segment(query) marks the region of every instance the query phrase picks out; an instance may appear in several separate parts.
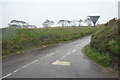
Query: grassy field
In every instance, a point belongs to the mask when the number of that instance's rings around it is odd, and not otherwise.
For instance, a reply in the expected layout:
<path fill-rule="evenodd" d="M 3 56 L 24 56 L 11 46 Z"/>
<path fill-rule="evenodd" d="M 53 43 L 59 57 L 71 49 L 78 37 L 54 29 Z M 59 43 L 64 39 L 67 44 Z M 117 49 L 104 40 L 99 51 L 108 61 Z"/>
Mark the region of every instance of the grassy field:
<path fill-rule="evenodd" d="M 2 29 L 2 37 L 3 35 L 2 42 L 2 54 L 3 56 L 8 55 L 12 53 L 20 52 L 26 50 L 31 49 L 36 47 L 40 47 L 46 45 L 54 44 L 62 41 L 66 41 L 80 38 L 85 36 L 90 35 L 93 33 L 95 32 L 93 31 L 97 31 L 101 28 L 99 27 L 71 27 L 58 27 L 54 28 L 45 28 L 33 29 L 17 28 L 6 28 Z"/>
<path fill-rule="evenodd" d="M 120 20 L 113 19 L 109 21 L 109 22 L 104 25 L 102 29 L 92 35 L 92 38 L 90 44 L 86 47 L 85 52 L 86 55 L 93 60 L 98 63 L 104 66 L 110 66 L 110 65 L 114 67 L 116 69 L 117 69 L 118 59 L 118 58 L 120 55 L 118 47 L 118 44 L 120 44 L 120 36 L 118 34 L 118 29 L 119 31 L 118 27 L 118 23 L 120 23 Z"/>

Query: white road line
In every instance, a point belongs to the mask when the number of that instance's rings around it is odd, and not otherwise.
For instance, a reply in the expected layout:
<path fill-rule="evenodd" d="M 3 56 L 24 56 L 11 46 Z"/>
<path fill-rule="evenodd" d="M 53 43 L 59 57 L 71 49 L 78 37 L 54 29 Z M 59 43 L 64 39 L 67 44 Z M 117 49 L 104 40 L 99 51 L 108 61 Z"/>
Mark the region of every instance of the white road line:
<path fill-rule="evenodd" d="M 36 60 L 32 62 L 30 63 L 32 64 L 36 62 L 40 60 Z"/>
<path fill-rule="evenodd" d="M 11 75 L 11 73 L 10 73 L 5 76 L 0 79 L 2 79 L 7 77 Z"/>
<path fill-rule="evenodd" d="M 10 73 L 3 77 L 1 79 L 5 78 L 13 74 L 14 73 L 18 72 L 20 70 L 30 65 L 31 64 L 35 63 L 36 62 L 40 60 L 36 60 L 24 66 L 23 67 L 16 70 L 11 73 Z"/>
<path fill-rule="evenodd" d="M 60 60 L 64 58 L 68 55 L 71 54 L 70 52 L 66 53 L 65 55 L 60 58 Z M 75 48 L 74 50 L 73 48 L 72 53 L 73 53 L 76 52 Z"/>
<path fill-rule="evenodd" d="M 67 53 L 68 55 L 72 53 Z"/>
<path fill-rule="evenodd" d="M 49 54 L 52 55 L 56 53 L 54 53 Z"/>
<path fill-rule="evenodd" d="M 18 71 L 20 70 L 16 70 L 14 71 L 12 72 L 14 73 Z"/>
<path fill-rule="evenodd" d="M 66 57 L 66 55 L 65 55 L 61 57 L 60 60 Z"/>
<path fill-rule="evenodd" d="M 21 68 L 20 68 L 14 71 L 13 72 L 6 75 L 0 79 L 0 80 L 9 76 L 13 74 L 14 73 L 15 73 L 20 70 L 24 68 L 23 67 Z"/>
<path fill-rule="evenodd" d="M 28 66 L 23 66 L 23 68 L 26 67 Z"/>
<path fill-rule="evenodd" d="M 62 56 L 65 57 L 66 57 L 66 55 Z"/>
<path fill-rule="evenodd" d="M 49 55 L 46 55 L 45 58 L 49 57 Z"/>
<path fill-rule="evenodd" d="M 50 54 L 45 56 L 45 58 L 46 58 L 56 53 L 52 53 Z"/>
<path fill-rule="evenodd" d="M 23 68 L 18 68 L 18 69 L 12 72 L 12 74 L 24 68 L 22 67 Z"/>
<path fill-rule="evenodd" d="M 32 63 L 28 63 L 30 64 L 25 65 L 26 67 L 30 65 Z"/>
<path fill-rule="evenodd" d="M 60 60 L 66 57 L 66 55 L 65 55 L 61 57 Z"/>
<path fill-rule="evenodd" d="M 8 74 L 1 78 L 0 79 L 0 80 L 9 76 L 13 74 L 14 73 L 15 73 L 24 68 L 38 61 L 43 59 L 44 58 L 48 57 L 56 53 L 52 53 L 48 55 L 39 59 L 35 60 L 32 62 L 31 62 L 28 64 L 24 66 L 21 66 L 23 67 L 16 70 L 11 73 Z"/>
<path fill-rule="evenodd" d="M 64 58 L 68 55 L 72 53 L 67 53 L 61 57 L 60 60 Z"/>
<path fill-rule="evenodd" d="M 39 59 L 41 60 L 50 56 L 56 53 L 52 53 L 50 54 L 45 56 Z"/>
<path fill-rule="evenodd" d="M 3 77 L 1 79 L 5 78 L 13 74 L 14 73 L 18 72 L 20 70 L 30 65 L 31 64 L 35 63 L 36 62 L 40 60 L 36 60 L 24 66 L 23 67 L 16 70 L 11 73 L 10 73 Z"/>
<path fill-rule="evenodd" d="M 75 48 L 73 51 L 72 49 L 72 53 L 76 52 Z"/>

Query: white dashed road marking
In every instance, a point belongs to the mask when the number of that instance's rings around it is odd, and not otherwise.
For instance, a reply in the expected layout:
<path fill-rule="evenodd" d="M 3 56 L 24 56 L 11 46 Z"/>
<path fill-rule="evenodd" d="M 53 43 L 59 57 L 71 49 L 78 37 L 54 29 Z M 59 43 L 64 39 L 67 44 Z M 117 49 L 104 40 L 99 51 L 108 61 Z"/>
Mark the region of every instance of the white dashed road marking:
<path fill-rule="evenodd" d="M 51 63 L 54 65 L 57 65 L 68 66 L 70 65 L 70 62 L 60 61 L 61 60 L 67 56 L 67 55 L 72 54 L 69 52 L 67 53 L 60 58 L 61 59 L 54 61 L 56 62 Z M 75 48 L 74 50 L 73 48 L 72 53 L 77 52 L 76 51 Z"/>
<path fill-rule="evenodd" d="M 36 60 L 32 62 L 30 63 L 32 64 L 36 62 L 40 60 Z"/>
<path fill-rule="evenodd" d="M 76 52 L 75 48 L 73 51 L 72 49 L 72 53 Z"/>
<path fill-rule="evenodd" d="M 44 59 L 42 58 L 46 58 L 56 53 L 52 53 L 48 55 L 46 55 L 46 56 L 36 60 L 24 66 L 21 67 L 23 68 L 20 68 L 14 71 L 13 72 L 6 75 L 0 79 L 0 80 L 9 76 L 13 74 L 14 73 L 15 73 L 24 68 L 38 61 Z M 70 64 L 70 62 L 66 62 L 57 60 L 58 61 L 51 63 L 53 64 L 55 64 L 58 65 L 56 64 L 60 65 L 69 66 Z M 66 53 L 66 55 L 62 56 L 60 59 L 60 60 L 64 58 L 68 55 L 71 54 L 71 53 Z M 72 50 L 72 54 L 73 53 L 77 50 L 74 49 L 75 50 Z"/>
<path fill-rule="evenodd" d="M 66 57 L 66 55 L 65 55 L 61 57 L 60 60 Z"/>
<path fill-rule="evenodd" d="M 32 62 L 31 62 L 28 64 L 24 66 L 23 66 L 20 68 L 16 70 L 11 73 L 8 74 L 1 78 L 0 79 L 0 80 L 9 76 L 13 74 L 14 73 L 18 72 L 20 70 L 34 63 L 43 59 L 44 58 L 46 58 L 56 53 L 52 53 L 48 55 L 39 59 L 35 60 Z"/>
<path fill-rule="evenodd" d="M 52 53 L 50 54 L 45 56 L 45 58 L 46 58 L 56 53 Z"/>
<path fill-rule="evenodd" d="M 18 71 L 19 70 L 15 70 L 14 73 Z"/>
<path fill-rule="evenodd" d="M 2 77 L 2 79 L 7 77 L 11 75 L 11 73 L 7 74 L 6 76 Z"/>

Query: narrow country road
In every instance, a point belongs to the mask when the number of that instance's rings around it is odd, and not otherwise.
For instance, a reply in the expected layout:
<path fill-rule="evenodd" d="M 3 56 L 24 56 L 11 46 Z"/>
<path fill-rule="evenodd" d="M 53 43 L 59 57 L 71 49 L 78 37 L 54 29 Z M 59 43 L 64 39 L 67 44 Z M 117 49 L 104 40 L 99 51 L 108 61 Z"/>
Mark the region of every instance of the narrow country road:
<path fill-rule="evenodd" d="M 91 36 L 87 36 L 80 39 L 63 43 L 60 43 L 56 45 L 44 48 L 45 49 L 38 49 L 38 48 L 33 50 L 27 51 L 20 54 L 19 53 L 8 57 L 5 57 L 3 60 L 3 78 L 115 78 L 115 76 L 103 67 L 96 64 L 87 58 L 83 53 L 83 49 L 90 41 Z"/>

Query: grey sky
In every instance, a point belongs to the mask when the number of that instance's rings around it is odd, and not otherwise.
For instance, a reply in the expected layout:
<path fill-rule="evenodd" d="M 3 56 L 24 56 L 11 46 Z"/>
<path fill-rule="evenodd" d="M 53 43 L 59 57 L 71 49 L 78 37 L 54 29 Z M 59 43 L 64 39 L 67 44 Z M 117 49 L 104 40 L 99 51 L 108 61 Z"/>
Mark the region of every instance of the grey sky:
<path fill-rule="evenodd" d="M 0 24 L 0 26 L 5 27 L 6 27 L 9 22 L 14 19 L 15 20 L 22 20 L 28 22 L 29 24 L 33 24 L 37 26 L 38 27 L 42 27 L 42 22 L 46 20 L 47 19 L 52 20 L 56 23 L 61 19 L 74 20 L 84 19 L 83 20 L 88 16 L 91 15 L 96 15 L 96 14 L 101 16 L 99 20 L 98 19 L 98 23 L 104 23 L 108 21 L 113 18 L 117 18 L 118 16 L 118 1 L 120 0 L 100 0 L 102 1 L 94 0 L 61 0 L 29 0 L 29 2 L 26 0 L 19 0 L 16 2 L 13 0 L 10 1 L 8 0 L 5 1 L 0 3 L 0 11 L 3 13 L 0 16 L 2 24 Z"/>

